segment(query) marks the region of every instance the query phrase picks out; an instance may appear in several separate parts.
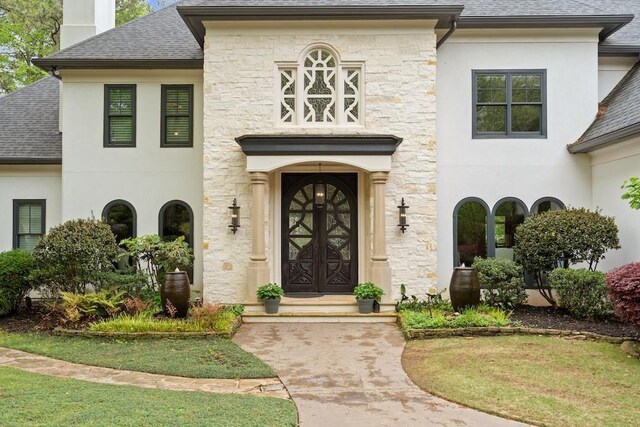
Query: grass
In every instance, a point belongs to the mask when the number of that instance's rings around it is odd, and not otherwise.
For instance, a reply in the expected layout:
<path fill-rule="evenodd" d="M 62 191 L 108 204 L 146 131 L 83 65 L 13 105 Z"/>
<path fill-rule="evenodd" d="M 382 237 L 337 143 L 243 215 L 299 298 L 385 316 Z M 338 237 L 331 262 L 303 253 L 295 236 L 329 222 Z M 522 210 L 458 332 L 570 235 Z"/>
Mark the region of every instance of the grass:
<path fill-rule="evenodd" d="M 437 308 L 433 309 L 431 315 L 427 308 L 421 311 L 407 310 L 401 310 L 399 313 L 401 324 L 404 329 L 430 329 L 453 328 L 475 327 L 498 326 L 508 326 L 511 322 L 507 313 L 499 309 L 482 305 L 475 308 L 465 309 L 458 316 L 449 311 Z"/>
<path fill-rule="evenodd" d="M 0 333 L 0 346 L 16 349 L 76 363 L 120 369 L 168 375 L 198 378 L 251 378 L 274 377 L 275 373 L 270 367 L 253 355 L 243 350 L 227 338 L 151 339 L 125 339 L 87 338 L 37 334 Z"/>
<path fill-rule="evenodd" d="M 224 311 L 211 321 L 206 322 L 189 319 L 186 320 L 165 318 L 161 319 L 155 319 L 151 316 L 145 314 L 134 316 L 122 315 L 106 320 L 91 324 L 89 328 L 92 331 L 117 333 L 132 332 L 225 332 L 229 334 L 238 315 L 228 311 Z"/>
<path fill-rule="evenodd" d="M 284 399 L 237 395 L 194 392 L 181 392 L 99 384 L 75 380 L 50 377 L 21 371 L 6 367 L 0 367 L 0 425 L 9 427 L 26 426 L 73 425 L 84 426 L 140 426 L 144 425 L 165 426 L 295 426 L 297 422 L 296 410 L 293 403 Z"/>
<path fill-rule="evenodd" d="M 403 357 L 403 366 L 412 380 L 423 389 L 452 401 L 484 411 L 530 423 L 554 426 L 578 425 L 583 426 L 623 426 L 640 425 L 640 406 L 637 401 L 640 394 L 640 361 L 627 356 L 618 346 L 606 343 L 563 339 L 555 337 L 523 336 L 499 336 L 501 337 L 457 338 L 412 341 L 407 344 Z"/>

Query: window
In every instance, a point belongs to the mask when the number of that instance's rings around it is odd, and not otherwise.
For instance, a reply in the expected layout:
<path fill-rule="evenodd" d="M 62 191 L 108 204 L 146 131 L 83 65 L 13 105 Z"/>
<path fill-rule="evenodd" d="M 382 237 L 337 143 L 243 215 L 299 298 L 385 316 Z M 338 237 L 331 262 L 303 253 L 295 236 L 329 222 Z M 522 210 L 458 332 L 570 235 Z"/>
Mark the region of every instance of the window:
<path fill-rule="evenodd" d="M 159 218 L 159 235 L 164 240 L 171 241 L 181 236 L 185 236 L 185 241 L 193 249 L 193 212 L 189 205 L 182 201 L 178 200 L 174 200 L 167 203 L 160 209 Z M 193 268 L 190 268 L 188 272 L 190 280 L 193 282 Z"/>
<path fill-rule="evenodd" d="M 123 200 L 114 200 L 105 206 L 102 213 L 103 221 L 110 226 L 118 244 L 125 239 L 131 238 L 136 236 L 136 212 L 133 206 L 129 203 Z"/>
<path fill-rule="evenodd" d="M 552 197 L 545 197 L 536 201 L 533 205 L 531 209 L 531 214 L 538 214 L 549 211 L 563 210 L 565 207 L 564 203 L 557 199 Z"/>
<path fill-rule="evenodd" d="M 161 112 L 161 147 L 193 147 L 193 85 L 162 85 L 162 94 L 161 99 L 162 105 Z"/>
<path fill-rule="evenodd" d="M 515 231 L 517 226 L 523 223 L 527 215 L 528 211 L 525 204 L 521 201 L 514 198 L 506 198 L 497 202 L 493 211 L 494 236 L 495 246 L 495 257 L 508 259 L 514 261 Z"/>
<path fill-rule="evenodd" d="M 14 200 L 14 230 L 13 247 L 31 251 L 36 245 L 40 239 L 45 233 L 45 212 L 46 200 Z"/>
<path fill-rule="evenodd" d="M 328 48 L 320 47 L 314 47 L 306 52 L 300 64 L 281 64 L 278 69 L 279 96 L 278 111 L 278 119 L 281 124 L 303 125 L 301 124 L 316 125 L 334 124 L 343 125 L 356 125 L 361 123 L 362 115 L 361 82 L 362 64 L 340 62 L 336 54 L 332 53 Z"/>
<path fill-rule="evenodd" d="M 105 117 L 104 122 L 104 147 L 135 147 L 136 143 L 136 85 L 105 85 L 104 106 Z"/>
<path fill-rule="evenodd" d="M 530 71 L 473 71 L 473 138 L 519 138 L 546 137 L 546 70 L 532 70 Z"/>
<path fill-rule="evenodd" d="M 464 264 L 468 266 L 472 265 L 474 257 L 478 256 L 485 257 L 489 254 L 487 245 L 488 239 L 488 207 L 482 200 L 475 198 L 469 198 L 459 202 L 454 211 L 454 266 L 458 266 Z"/>

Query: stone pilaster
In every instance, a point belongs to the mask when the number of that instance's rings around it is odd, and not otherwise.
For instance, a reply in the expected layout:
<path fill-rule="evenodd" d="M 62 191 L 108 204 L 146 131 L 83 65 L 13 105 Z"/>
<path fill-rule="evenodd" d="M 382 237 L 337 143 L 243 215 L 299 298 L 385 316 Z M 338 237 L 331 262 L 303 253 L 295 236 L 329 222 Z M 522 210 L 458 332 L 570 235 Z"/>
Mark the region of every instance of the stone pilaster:
<path fill-rule="evenodd" d="M 389 301 L 392 299 L 391 278 L 391 270 L 388 259 L 387 251 L 386 218 L 385 187 L 389 176 L 388 172 L 373 172 L 371 175 L 371 181 L 373 185 L 373 202 L 374 206 L 373 219 L 373 248 L 370 263 L 370 269 L 369 276 L 371 281 L 383 289 L 385 293 L 383 300 Z"/>
<path fill-rule="evenodd" d="M 252 192 L 253 196 L 251 210 L 252 247 L 248 270 L 247 291 L 246 302 L 257 302 L 256 293 L 257 287 L 268 283 L 270 278 L 270 270 L 266 252 L 265 231 L 265 197 L 266 187 L 268 180 L 268 174 L 263 172 L 250 172 Z"/>

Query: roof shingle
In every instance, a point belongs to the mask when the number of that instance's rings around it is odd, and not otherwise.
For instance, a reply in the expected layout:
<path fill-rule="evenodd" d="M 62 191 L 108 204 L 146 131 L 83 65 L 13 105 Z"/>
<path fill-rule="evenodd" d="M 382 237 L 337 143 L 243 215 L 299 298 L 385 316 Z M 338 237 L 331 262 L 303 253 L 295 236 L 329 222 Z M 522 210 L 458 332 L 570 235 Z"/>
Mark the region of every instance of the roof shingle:
<path fill-rule="evenodd" d="M 48 77 L 6 96 L 0 97 L 0 159 L 0 163 L 12 163 L 33 164 L 40 163 L 51 164 L 62 163 L 62 138 L 59 129 L 59 97 L 60 83 L 55 77 Z"/>

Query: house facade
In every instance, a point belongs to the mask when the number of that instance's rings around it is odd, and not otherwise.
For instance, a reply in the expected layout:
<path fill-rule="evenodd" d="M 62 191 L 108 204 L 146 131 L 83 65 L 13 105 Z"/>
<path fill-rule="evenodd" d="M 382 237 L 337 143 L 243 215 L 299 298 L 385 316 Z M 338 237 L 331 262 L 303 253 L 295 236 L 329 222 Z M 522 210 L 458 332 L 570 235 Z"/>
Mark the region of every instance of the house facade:
<path fill-rule="evenodd" d="M 637 260 L 640 238 L 637 215 L 620 198 L 620 186 L 627 177 L 640 175 L 640 113 L 640 79 L 635 67 L 640 51 L 640 25 L 634 17 L 640 10 L 632 1 L 491 2 L 487 1 L 262 1 L 250 2 L 185 0 L 116 29 L 105 31 L 104 16 L 113 21 L 113 1 L 66 0 L 61 52 L 33 62 L 54 75 L 0 100 L 0 158 L 0 243 L 3 249 L 31 246 L 46 229 L 66 220 L 93 215 L 119 227 L 122 237 L 158 233 L 166 237 L 184 235 L 194 250 L 193 282 L 207 300 L 255 303 L 255 288 L 270 281 L 281 284 L 289 296 L 349 295 L 357 282 L 373 281 L 385 290 L 386 304 L 398 297 L 401 283 L 417 295 L 429 287 L 447 288 L 453 267 L 480 255 L 513 258 L 514 228 L 530 214 L 569 206 L 597 208 L 617 218 L 623 249 L 608 255 L 604 269 Z M 399 227 L 403 211 L 408 227 Z"/>

